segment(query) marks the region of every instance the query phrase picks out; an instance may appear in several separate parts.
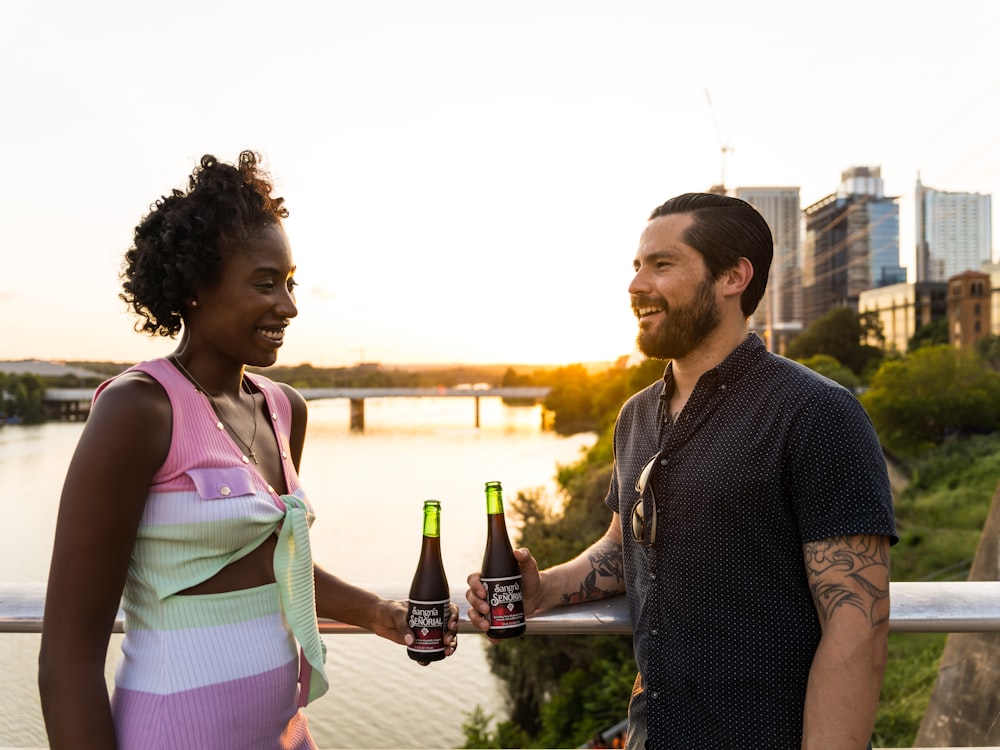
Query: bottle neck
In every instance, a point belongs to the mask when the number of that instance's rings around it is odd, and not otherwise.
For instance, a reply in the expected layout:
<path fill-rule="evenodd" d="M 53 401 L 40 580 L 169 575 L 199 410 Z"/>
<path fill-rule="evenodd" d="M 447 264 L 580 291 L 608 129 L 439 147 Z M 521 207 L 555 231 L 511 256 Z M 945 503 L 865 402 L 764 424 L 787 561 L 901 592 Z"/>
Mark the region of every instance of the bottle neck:
<path fill-rule="evenodd" d="M 502 515 L 504 512 L 503 506 L 502 491 L 499 483 L 491 483 L 486 484 L 486 494 L 487 514 L 492 515 Z"/>
<path fill-rule="evenodd" d="M 440 534 L 440 505 L 435 503 L 425 503 L 424 509 L 423 530 L 423 537 L 439 538 Z"/>

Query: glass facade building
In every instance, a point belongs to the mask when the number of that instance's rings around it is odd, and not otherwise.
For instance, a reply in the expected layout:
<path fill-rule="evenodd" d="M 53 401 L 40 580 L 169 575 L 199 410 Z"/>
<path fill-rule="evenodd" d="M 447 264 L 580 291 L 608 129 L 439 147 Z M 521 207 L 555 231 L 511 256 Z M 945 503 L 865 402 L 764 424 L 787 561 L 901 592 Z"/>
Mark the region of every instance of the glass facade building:
<path fill-rule="evenodd" d="M 879 167 L 855 167 L 842 173 L 842 182 L 839 190 L 804 209 L 806 229 L 802 265 L 803 303 L 803 325 L 807 327 L 831 309 L 843 306 L 858 311 L 859 296 L 862 291 L 906 282 L 906 270 L 899 265 L 899 214 L 897 198 L 884 196 Z"/>

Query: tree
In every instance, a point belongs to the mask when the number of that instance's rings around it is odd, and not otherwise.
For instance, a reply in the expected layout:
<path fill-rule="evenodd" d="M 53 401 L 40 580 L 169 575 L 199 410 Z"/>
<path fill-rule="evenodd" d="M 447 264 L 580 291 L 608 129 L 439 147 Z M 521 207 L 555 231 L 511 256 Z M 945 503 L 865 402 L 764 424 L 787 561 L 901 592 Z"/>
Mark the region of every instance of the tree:
<path fill-rule="evenodd" d="M 908 351 L 911 352 L 923 347 L 942 345 L 949 343 L 948 322 L 947 318 L 942 317 L 930 323 L 920 326 L 915 332 L 908 342 Z"/>
<path fill-rule="evenodd" d="M 849 369 L 832 357 L 825 354 L 818 354 L 801 361 L 801 364 L 853 391 L 857 390 L 860 384 L 859 378 Z"/>
<path fill-rule="evenodd" d="M 862 340 L 884 341 L 881 325 L 875 316 L 868 314 L 862 316 L 848 308 L 834 308 L 816 321 L 790 343 L 786 352 L 789 358 L 801 361 L 813 356 L 823 354 L 831 356 L 859 376 L 879 362 L 884 355 L 879 347 L 863 344 Z"/>
<path fill-rule="evenodd" d="M 551 374 L 551 390 L 545 401 L 545 407 L 555 413 L 554 428 L 557 432 L 564 434 L 595 429 L 598 425 L 592 409 L 592 391 L 589 374 L 580 363 L 560 368 Z"/>
<path fill-rule="evenodd" d="M 44 397 L 46 386 L 45 381 L 38 375 L 26 373 L 24 374 L 7 374 L 0 386 L 0 413 L 4 413 L 6 418 L 15 417 L 27 424 L 33 424 L 45 422 Z"/>
<path fill-rule="evenodd" d="M 877 342 L 877 348 L 883 352 L 885 348 L 885 338 L 883 325 L 878 313 L 874 311 L 868 311 L 859 314 L 860 339 L 867 342 L 873 340 Z"/>
<path fill-rule="evenodd" d="M 884 362 L 872 378 L 869 389 L 860 397 L 878 432 L 884 446 L 902 455 L 914 455 L 926 447 L 940 444 L 948 438 L 995 431 L 1000 425 L 1000 374 L 988 368 L 974 352 L 959 350 L 946 345 L 921 348 L 901 359 Z"/>
<path fill-rule="evenodd" d="M 595 379 L 592 401 L 592 408 L 597 420 L 599 428 L 603 430 L 613 426 L 614 421 L 621 407 L 630 396 L 662 378 L 666 364 L 663 360 L 646 359 L 637 365 L 624 369 L 608 370 L 603 377 Z"/>
<path fill-rule="evenodd" d="M 989 335 L 977 341 L 975 345 L 975 350 L 985 365 L 996 371 L 1000 371 L 1000 336 L 993 335 Z"/>

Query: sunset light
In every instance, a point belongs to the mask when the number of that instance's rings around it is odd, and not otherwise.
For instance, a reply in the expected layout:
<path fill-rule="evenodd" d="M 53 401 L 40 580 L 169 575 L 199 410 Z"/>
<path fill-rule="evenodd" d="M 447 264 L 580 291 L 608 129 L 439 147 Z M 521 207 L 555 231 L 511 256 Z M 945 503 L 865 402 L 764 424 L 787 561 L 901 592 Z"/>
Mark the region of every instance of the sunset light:
<path fill-rule="evenodd" d="M 803 207 L 836 190 L 841 172 L 853 164 L 880 165 L 887 194 L 899 196 L 901 263 L 913 269 L 913 186 L 917 177 L 940 189 L 1000 194 L 1000 143 L 995 136 L 998 8 L 986 0 L 956 3 L 952 12 L 909 2 L 846 2 L 819 23 L 810 5 L 788 0 L 704 5 L 642 2 L 344 2 L 176 2 L 167 15 L 144 6 L 102 2 L 85 6 L 63 1 L 11 5 L 0 30 L 0 94 L 4 107 L 5 176 L 0 185 L 7 267 L 0 283 L 0 315 L 7 322 L 3 358 L 138 360 L 168 353 L 173 343 L 136 334 L 120 300 L 117 274 L 134 226 L 157 197 L 182 185 L 204 152 L 231 162 L 243 147 L 259 151 L 290 211 L 286 226 L 298 267 L 300 314 L 291 326 L 279 362 L 340 366 L 362 361 L 563 363 L 612 360 L 633 352 L 636 327 L 626 295 L 636 244 L 650 210 L 677 193 L 707 190 L 724 173 L 728 186 L 799 185 Z"/>

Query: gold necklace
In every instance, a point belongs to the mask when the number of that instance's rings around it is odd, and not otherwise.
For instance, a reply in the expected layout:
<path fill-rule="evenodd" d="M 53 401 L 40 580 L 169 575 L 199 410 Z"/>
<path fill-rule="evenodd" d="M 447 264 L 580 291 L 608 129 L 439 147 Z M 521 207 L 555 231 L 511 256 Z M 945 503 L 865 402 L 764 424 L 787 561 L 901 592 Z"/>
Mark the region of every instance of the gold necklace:
<path fill-rule="evenodd" d="M 183 365 L 175 354 L 168 358 L 192 383 L 198 392 L 202 393 L 209 401 L 218 420 L 217 426 L 220 430 L 226 427 L 244 448 L 246 452 L 242 457 L 243 463 L 248 463 L 251 459 L 255 465 L 259 463 L 253 448 L 258 428 L 258 411 L 256 401 L 256 395 L 249 387 L 246 382 L 245 375 L 241 380 L 241 389 L 250 395 L 252 402 L 253 431 L 249 444 L 244 440 L 229 423 L 224 421 L 221 411 L 213 397 Z"/>

